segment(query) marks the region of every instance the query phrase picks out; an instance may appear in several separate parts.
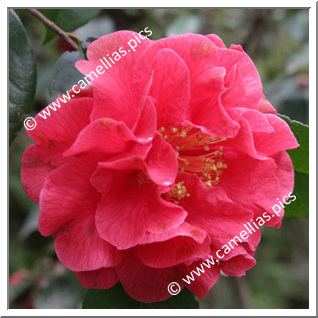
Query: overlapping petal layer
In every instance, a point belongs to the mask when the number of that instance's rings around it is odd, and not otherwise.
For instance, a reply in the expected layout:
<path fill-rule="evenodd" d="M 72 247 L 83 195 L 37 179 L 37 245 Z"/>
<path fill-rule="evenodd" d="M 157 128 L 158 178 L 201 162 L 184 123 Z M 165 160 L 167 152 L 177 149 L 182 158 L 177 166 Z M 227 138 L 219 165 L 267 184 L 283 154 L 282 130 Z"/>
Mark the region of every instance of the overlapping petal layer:
<path fill-rule="evenodd" d="M 239 45 L 233 45 L 228 49 L 217 35 L 188 34 L 152 41 L 148 39 L 141 40 L 135 51 L 129 53 L 127 43 L 137 35 L 133 32 L 121 31 L 101 37 L 90 45 L 87 51 L 88 61 L 79 61 L 75 64 L 85 77 L 90 77 L 90 86 L 45 119 L 37 115 L 38 126 L 28 133 L 35 143 L 26 150 L 22 162 L 22 184 L 29 197 L 40 204 L 39 230 L 44 235 L 53 235 L 57 256 L 64 265 L 75 272 L 83 287 L 104 289 L 109 288 L 119 281 L 131 297 L 142 302 L 161 301 L 171 297 L 166 287 L 172 282 L 188 288 L 202 299 L 217 281 L 221 271 L 228 275 L 241 276 L 256 263 L 254 255 L 260 240 L 260 227 L 243 238 L 237 239 L 247 222 L 258 222 L 259 227 L 264 225 L 280 227 L 284 211 L 259 225 L 262 217 L 279 199 L 293 192 L 294 174 L 291 161 L 285 150 L 296 148 L 298 144 L 287 124 L 276 115 L 276 111 L 263 94 L 261 81 L 254 63 Z M 127 51 L 101 75 L 94 75 L 101 63 L 119 49 Z M 211 256 L 220 262 L 205 268 L 204 274 L 198 275 L 188 284 L 183 279 L 198 269 Z M 230 241 L 234 247 L 225 253 Z"/>

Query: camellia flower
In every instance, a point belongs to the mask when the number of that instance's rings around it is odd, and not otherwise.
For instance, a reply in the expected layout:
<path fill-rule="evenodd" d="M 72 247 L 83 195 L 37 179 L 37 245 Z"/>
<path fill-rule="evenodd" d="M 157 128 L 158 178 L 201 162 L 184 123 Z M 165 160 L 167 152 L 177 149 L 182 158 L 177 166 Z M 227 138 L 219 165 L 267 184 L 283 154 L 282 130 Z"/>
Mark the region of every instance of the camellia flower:
<path fill-rule="evenodd" d="M 276 111 L 263 94 L 260 77 L 252 61 L 239 45 L 232 45 L 228 50 L 217 35 L 186 34 L 154 41 L 144 38 L 135 50 L 119 60 L 103 74 L 91 81 L 91 85 L 82 91 L 45 120 L 37 115 L 37 128 L 27 132 L 36 144 L 29 146 L 23 156 L 22 183 L 29 197 L 40 204 L 39 231 L 46 236 L 53 235 L 57 257 L 64 265 L 75 272 L 82 285 L 88 288 L 108 289 L 119 281 L 130 297 L 143 302 L 161 301 L 171 297 L 166 287 L 172 282 L 178 282 L 181 287 L 187 287 L 201 299 L 218 280 L 221 271 L 228 275 L 241 276 L 257 262 L 253 257 L 260 239 L 260 229 L 241 242 L 229 253 L 219 257 L 219 264 L 212 266 L 188 286 L 182 279 L 211 255 L 218 259 L 215 253 L 243 230 L 246 222 L 259 218 L 283 197 L 293 191 L 294 175 L 292 163 L 285 150 L 299 147 L 288 125 L 276 115 Z M 98 67 L 102 58 L 128 43 L 136 34 L 129 31 L 122 31 L 101 37 L 90 45 L 87 51 L 88 61 L 81 60 L 76 63 L 77 68 L 86 76 Z M 265 225 L 279 227 L 283 217 L 283 212 L 267 221 Z"/>

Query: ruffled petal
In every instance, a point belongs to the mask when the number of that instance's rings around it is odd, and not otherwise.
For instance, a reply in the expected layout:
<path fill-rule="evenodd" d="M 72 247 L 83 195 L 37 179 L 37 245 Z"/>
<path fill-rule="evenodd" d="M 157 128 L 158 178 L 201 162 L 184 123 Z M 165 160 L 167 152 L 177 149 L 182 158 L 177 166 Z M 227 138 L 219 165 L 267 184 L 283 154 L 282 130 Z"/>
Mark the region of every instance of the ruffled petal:
<path fill-rule="evenodd" d="M 223 153 L 224 159 L 227 164 L 227 168 L 223 171 L 218 186 L 224 189 L 226 193 L 233 201 L 254 212 L 254 218 L 261 215 L 266 211 L 271 211 L 271 207 L 277 203 L 277 199 L 281 194 L 281 187 L 277 173 L 277 166 L 276 161 L 270 158 L 261 160 L 254 159 L 242 153 L 236 153 L 226 148 Z M 265 224 L 268 226 L 273 226 L 280 220 L 274 217 Z M 285 168 L 292 170 L 291 166 L 289 164 Z M 289 183 L 293 184 L 293 179 L 289 179 Z M 283 195 L 289 195 L 287 193 Z"/>
<path fill-rule="evenodd" d="M 290 157 L 285 150 L 276 154 L 272 157 L 274 159 L 277 166 L 275 173 L 277 177 L 279 182 L 280 192 L 281 195 L 285 195 L 292 192 L 293 191 L 294 183 L 294 171 L 291 158 Z"/>
<path fill-rule="evenodd" d="M 235 108 L 229 109 L 228 112 L 235 121 L 240 122 L 240 119 L 243 118 L 248 122 L 251 132 L 254 132 L 271 133 L 275 131 L 269 123 L 266 116 L 265 116 L 260 112 L 256 110 L 237 107 Z"/>
<path fill-rule="evenodd" d="M 284 205 L 283 199 L 287 196 L 293 192 L 294 184 L 294 171 L 291 159 L 285 150 L 274 155 L 273 158 L 277 166 L 275 173 L 278 181 L 279 186 L 279 190 L 277 193 L 277 199 L 273 203 L 272 207 L 270 211 L 272 216 L 271 224 L 266 223 L 266 225 L 273 226 L 279 228 L 281 225 L 284 214 L 284 210 L 279 203 L 280 200 Z M 273 213 L 274 209 L 277 213 Z"/>
<path fill-rule="evenodd" d="M 120 262 L 121 256 L 119 251 L 114 247 L 100 238 L 97 232 L 94 219 L 95 205 L 90 210 L 86 210 L 78 215 L 61 230 L 54 234 L 55 248 L 56 253 L 60 261 L 68 268 L 74 271 L 89 271 L 98 269 L 102 267 L 111 267 L 116 265 Z"/>
<path fill-rule="evenodd" d="M 94 213 L 99 197 L 99 193 L 91 186 L 89 179 L 97 165 L 91 157 L 84 157 L 80 159 L 76 158 L 70 159 L 50 174 L 45 183 L 41 192 L 40 203 L 39 230 L 42 235 L 51 235 L 58 231 L 79 214 L 82 213 Z"/>
<path fill-rule="evenodd" d="M 184 220 L 186 216 L 186 212 L 181 208 L 162 199 L 160 193 L 154 184 L 143 177 L 141 168 L 142 162 L 137 158 L 132 157 L 122 159 L 112 163 L 101 163 L 91 179 L 92 183 L 97 190 L 101 192 L 102 196 L 97 208 L 96 217 L 96 226 L 101 237 L 108 242 L 120 249 L 126 249 L 137 245 L 144 237 L 147 231 L 154 233 L 162 233 L 181 224 Z M 140 166 L 139 170 L 136 169 Z"/>
<path fill-rule="evenodd" d="M 221 262 L 220 268 L 226 275 L 235 276 L 242 276 L 246 274 L 245 272 L 251 268 L 256 264 L 256 260 L 250 255 L 248 254 L 244 254 L 246 255 L 240 255 L 236 256 L 225 262 Z"/>
<path fill-rule="evenodd" d="M 211 240 L 210 244 L 216 248 L 220 248 L 235 236 L 239 235 L 242 230 L 244 230 L 244 224 L 249 221 L 250 221 L 253 216 L 253 212 L 231 201 L 222 189 L 217 187 L 206 187 L 196 176 L 185 173 L 184 174 L 180 174 L 177 181 L 183 180 L 188 192 L 190 196 L 180 200 L 180 205 L 188 212 L 187 222 L 207 232 Z M 245 242 L 249 240 L 241 240 Z"/>
<path fill-rule="evenodd" d="M 138 140 L 146 140 L 151 141 L 153 138 L 157 125 L 157 116 L 155 107 L 153 103 L 150 98 L 146 98 L 146 99 L 135 125 L 132 130 L 133 134 L 135 135 Z"/>
<path fill-rule="evenodd" d="M 31 199 L 37 203 L 39 203 L 39 197 L 41 190 L 48 175 L 56 168 L 62 164 L 65 160 L 62 156 L 63 151 L 66 149 L 66 146 L 61 146 L 53 145 L 49 147 L 38 145 L 30 145 L 26 150 L 23 155 L 22 160 L 21 177 L 21 181 L 24 189 L 26 193 Z"/>
<path fill-rule="evenodd" d="M 183 284 L 190 290 L 198 297 L 201 299 L 203 299 L 218 280 L 220 276 L 220 271 L 219 267 L 215 262 L 215 265 L 207 264 L 210 268 L 201 263 L 205 260 L 201 260 L 192 263 L 191 265 L 187 265 L 183 264 L 178 265 L 178 270 L 180 274 L 184 279 L 191 284 L 185 283 Z M 198 268 L 202 269 L 203 273 L 197 270 Z M 192 271 L 196 271 L 199 275 L 194 274 Z M 194 280 L 189 279 L 187 276 L 194 278 Z M 191 273 L 192 272 L 192 276 Z"/>
<path fill-rule="evenodd" d="M 263 94 L 256 108 L 259 111 L 265 114 L 267 113 L 270 114 L 277 115 L 277 111 L 276 110 L 271 103 L 267 100 L 265 95 Z"/>
<path fill-rule="evenodd" d="M 202 241 L 202 236 L 201 232 L 205 233 L 197 227 L 197 231 L 181 233 L 177 236 L 165 241 L 149 244 L 141 245 L 136 248 L 136 252 L 138 256 L 145 265 L 156 268 L 162 268 L 174 266 L 186 261 L 199 258 L 206 256 L 210 252 L 209 243 L 209 237 Z"/>
<path fill-rule="evenodd" d="M 170 38 L 161 39 L 148 46 L 142 53 L 135 67 L 135 75 L 134 82 L 139 85 L 140 92 L 137 94 L 141 95 L 143 89 L 149 81 L 142 79 L 141 75 L 144 69 L 150 70 L 154 59 L 158 53 L 162 50 L 166 52 L 173 50 L 185 64 L 190 74 L 190 105 L 188 113 L 188 120 L 194 124 L 202 127 L 204 131 L 220 135 L 221 137 L 234 136 L 239 126 L 228 116 L 221 103 L 219 95 L 224 90 L 223 79 L 225 75 L 223 68 L 218 68 L 218 50 L 211 40 L 204 36 L 196 34 L 186 34 Z M 180 63 L 180 69 L 177 74 L 178 76 L 183 68 Z M 179 94 L 180 90 L 174 93 L 174 95 Z M 160 86 L 164 85 L 165 81 L 160 83 Z M 180 87 L 180 84 L 176 87 Z"/>
<path fill-rule="evenodd" d="M 55 107 L 57 111 L 53 111 L 50 107 L 51 104 L 45 109 L 39 113 L 35 118 L 37 125 L 35 129 L 28 131 L 29 137 L 38 144 L 49 146 L 64 143 L 69 145 L 74 141 L 81 130 L 89 124 L 90 120 L 90 114 L 92 110 L 93 102 L 92 98 L 84 97 L 86 98 L 68 100 L 66 104 L 60 102 L 61 108 Z M 42 116 L 44 111 L 50 112 L 51 116 L 46 116 L 45 120 Z"/>
<path fill-rule="evenodd" d="M 111 119 L 105 119 L 99 119 L 93 122 L 80 132 L 76 140 L 72 145 L 64 154 L 66 156 L 71 156 L 79 154 L 79 153 L 88 152 L 102 153 L 108 155 L 112 155 L 132 152 L 135 146 L 139 144 L 145 144 L 149 143 L 149 135 L 144 139 L 135 137 L 133 134 L 123 122 L 117 122 Z M 135 148 L 136 152 L 139 154 L 145 153 L 147 147 L 143 148 Z M 139 151 L 143 149 L 140 153 Z"/>
<path fill-rule="evenodd" d="M 219 64 L 227 69 L 228 90 L 222 97 L 222 103 L 225 108 L 241 107 L 253 109 L 256 109 L 263 94 L 263 88 L 259 74 L 253 62 L 240 46 L 235 45 L 231 45 L 231 49 L 219 49 Z"/>
<path fill-rule="evenodd" d="M 145 162 L 147 166 L 146 168 L 147 174 L 150 178 L 154 182 L 159 185 L 165 186 L 169 186 L 173 184 L 175 180 L 177 174 L 178 168 L 178 163 L 176 153 L 168 143 L 157 133 L 153 141 L 152 146 L 150 150 L 147 155 Z"/>
<path fill-rule="evenodd" d="M 148 93 L 152 98 L 156 107 L 157 113 L 157 127 L 167 127 L 167 125 L 180 124 L 184 119 L 189 106 L 190 94 L 190 80 L 188 68 L 181 58 L 171 49 L 161 49 L 154 57 L 151 61 L 151 63 L 143 63 L 141 67 L 137 70 L 135 70 L 134 83 L 144 83 L 144 86 L 152 77 L 152 82 L 150 90 Z"/>
<path fill-rule="evenodd" d="M 135 95 L 135 92 L 132 86 L 133 80 L 133 67 L 140 55 L 152 41 L 147 38 L 139 41 L 142 43 L 137 43 L 135 39 L 136 33 L 129 31 L 119 31 L 102 37 L 90 44 L 87 51 L 88 61 L 77 61 L 76 66 L 84 75 L 91 74 L 88 78 L 94 85 L 94 107 L 91 118 L 92 121 L 101 118 L 111 118 L 117 121 L 123 121 L 130 128 L 134 125 L 139 113 L 139 102 Z M 128 43 L 134 46 L 131 40 L 138 44 L 134 50 L 130 47 Z M 97 68 L 99 68 L 101 74 L 99 75 Z"/>
<path fill-rule="evenodd" d="M 212 41 L 214 45 L 220 48 L 226 48 L 226 46 L 225 46 L 223 41 L 220 37 L 215 34 L 207 34 L 209 35 L 205 35 L 208 39 Z"/>
<path fill-rule="evenodd" d="M 265 134 L 256 132 L 254 135 L 254 139 L 255 147 L 258 151 L 270 156 L 278 152 L 299 147 L 299 145 L 290 128 L 286 122 L 282 119 L 274 115 L 270 114 L 264 114 L 269 123 L 272 127 L 274 131 L 271 133 Z"/>
<path fill-rule="evenodd" d="M 180 226 L 173 228 L 161 233 L 153 233 L 147 232 L 143 239 L 140 243 L 141 245 L 150 243 L 161 242 L 180 236 L 190 237 L 194 239 L 195 241 L 199 243 L 203 243 L 206 237 L 206 232 L 203 230 L 190 224 L 187 222 L 183 222 Z"/>

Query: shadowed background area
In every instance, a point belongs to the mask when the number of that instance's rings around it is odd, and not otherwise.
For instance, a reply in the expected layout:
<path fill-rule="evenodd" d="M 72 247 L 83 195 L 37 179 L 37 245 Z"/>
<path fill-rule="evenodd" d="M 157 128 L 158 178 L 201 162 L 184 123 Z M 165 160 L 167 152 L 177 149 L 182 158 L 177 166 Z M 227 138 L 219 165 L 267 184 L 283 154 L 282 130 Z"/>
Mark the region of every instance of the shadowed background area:
<path fill-rule="evenodd" d="M 308 124 L 308 71 L 309 67 L 308 10 L 292 9 L 121 9 L 102 9 L 86 24 L 74 32 L 84 40 L 89 37 L 97 37 L 119 30 L 133 30 L 138 32 L 148 26 L 152 33 L 151 40 L 190 32 L 203 34 L 214 33 L 220 36 L 228 47 L 232 44 L 241 44 L 257 66 L 264 85 L 264 92 L 269 100 L 280 113 L 302 122 Z M 55 255 L 53 239 L 44 237 L 37 231 L 38 205 L 29 199 L 24 192 L 20 181 L 21 158 L 26 147 L 32 143 L 23 128 L 10 148 L 9 220 L 9 274 L 10 308 L 81 308 L 84 291 L 73 273 L 60 264 Z M 204 300 L 200 301 L 200 308 L 265 308 L 269 309 L 284 308 L 308 308 L 309 287 L 308 262 L 308 218 L 301 218 L 284 220 L 281 229 L 263 228 L 261 241 L 255 256 L 257 264 L 242 278 L 222 276 Z M 53 100 L 49 94 L 49 87 L 52 80 L 54 65 L 63 52 L 67 49 L 67 45 L 55 37 L 43 46 L 44 37 L 47 37 L 44 25 L 23 9 L 15 10 L 25 27 L 36 56 L 38 77 L 35 103 L 32 107 L 31 117 Z"/>

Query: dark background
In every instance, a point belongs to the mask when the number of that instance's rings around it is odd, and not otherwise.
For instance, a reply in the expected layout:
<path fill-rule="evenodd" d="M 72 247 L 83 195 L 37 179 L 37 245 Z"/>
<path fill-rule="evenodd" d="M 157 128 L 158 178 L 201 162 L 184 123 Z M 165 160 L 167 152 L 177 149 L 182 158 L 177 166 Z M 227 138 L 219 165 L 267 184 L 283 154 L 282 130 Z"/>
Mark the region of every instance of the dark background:
<path fill-rule="evenodd" d="M 102 9 L 98 16 L 75 32 L 83 39 L 93 36 L 97 37 L 119 30 L 125 29 L 139 31 L 148 26 L 153 33 L 150 38 L 155 40 L 163 37 L 190 32 L 203 34 L 214 33 L 220 36 L 228 47 L 232 44 L 241 44 L 256 64 L 262 79 L 265 93 L 278 112 L 308 124 L 308 71 L 309 67 L 308 50 L 308 10 L 287 9 Z M 38 205 L 29 199 L 24 192 L 20 181 L 21 157 L 26 147 L 32 143 L 23 128 L 10 148 L 9 221 L 9 236 L 10 308 L 81 308 L 82 300 L 85 293 L 74 274 L 59 263 L 54 252 L 53 239 L 41 236 L 37 229 Z M 263 228 L 261 241 L 255 256 L 257 263 L 243 278 L 222 276 L 204 300 L 200 301 L 200 308 L 274 308 L 308 308 L 309 287 L 308 264 L 308 219 L 300 218 L 284 220 L 281 229 Z M 52 78 L 53 66 L 64 51 L 63 44 L 56 39 L 43 46 L 45 31 L 43 24 L 23 9 L 15 10 L 26 28 L 35 53 L 38 66 L 38 82 L 32 116 L 50 103 L 48 88 Z"/>

